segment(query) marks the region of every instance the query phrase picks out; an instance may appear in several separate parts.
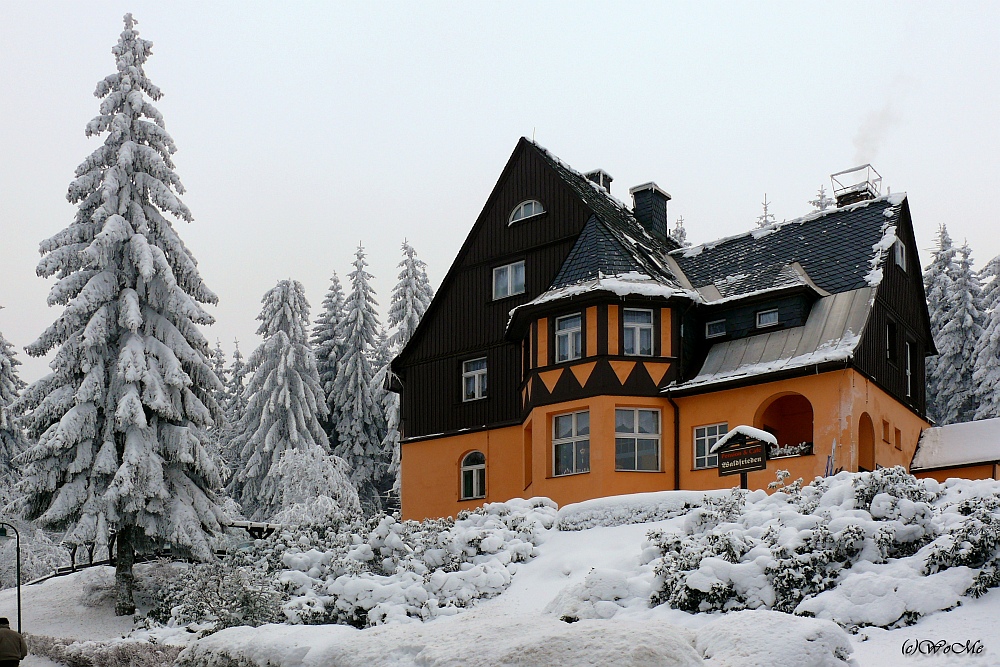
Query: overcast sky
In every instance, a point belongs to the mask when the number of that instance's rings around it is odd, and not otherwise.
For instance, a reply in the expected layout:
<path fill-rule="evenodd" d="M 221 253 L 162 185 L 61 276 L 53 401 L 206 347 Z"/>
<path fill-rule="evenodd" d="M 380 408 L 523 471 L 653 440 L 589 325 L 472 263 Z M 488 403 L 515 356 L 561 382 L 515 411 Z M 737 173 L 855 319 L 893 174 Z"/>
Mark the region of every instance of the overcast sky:
<path fill-rule="evenodd" d="M 45 305 L 50 282 L 35 276 L 38 243 L 71 223 L 74 210 L 64 198 L 75 168 L 102 140 L 85 138 L 84 125 L 98 110 L 94 84 L 115 69 L 111 54 L 126 11 L 134 12 L 141 35 L 155 44 L 146 72 L 165 94 L 157 104 L 178 147 L 176 163 L 195 222 L 177 226 L 220 302 L 207 335 L 231 353 L 235 336 L 246 354 L 260 342 L 254 334 L 262 294 L 282 278 L 300 279 L 316 314 L 334 269 L 345 283 L 357 244 L 366 246 L 383 313 L 396 278 L 400 242 L 409 238 L 438 284 L 476 218 L 519 137 L 530 136 L 581 171 L 602 167 L 615 178 L 611 192 L 627 202 L 629 186 L 653 180 L 672 195 L 669 218 L 684 217 L 690 241 L 700 242 L 752 228 L 765 193 L 778 219 L 799 217 L 831 173 L 869 161 L 883 174 L 883 190 L 908 191 L 924 265 L 938 224 L 945 222 L 956 241 L 969 238 L 978 266 L 1000 252 L 1000 236 L 993 204 L 1000 175 L 1000 39 L 1000 3 L 830 2 L 632 3 L 606 0 L 568 3 L 408 3 L 0 2 L 0 306 L 0 330 L 19 349 L 24 379 L 35 380 L 46 371 L 44 360 L 29 360 L 23 350 L 60 312 Z"/>

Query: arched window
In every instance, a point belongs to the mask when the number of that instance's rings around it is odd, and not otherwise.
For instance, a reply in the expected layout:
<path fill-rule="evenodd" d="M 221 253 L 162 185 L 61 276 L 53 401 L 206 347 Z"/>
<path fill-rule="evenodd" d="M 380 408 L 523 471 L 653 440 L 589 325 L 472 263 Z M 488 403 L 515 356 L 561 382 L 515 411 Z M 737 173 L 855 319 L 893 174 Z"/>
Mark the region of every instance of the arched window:
<path fill-rule="evenodd" d="M 510 214 L 508 222 L 509 225 L 524 219 L 534 216 L 539 215 L 545 211 L 542 204 L 536 200 L 528 200 L 519 204 Z"/>
<path fill-rule="evenodd" d="M 461 468 L 461 500 L 485 498 L 486 474 L 486 457 L 482 452 L 474 451 L 469 453 L 463 458 Z"/>

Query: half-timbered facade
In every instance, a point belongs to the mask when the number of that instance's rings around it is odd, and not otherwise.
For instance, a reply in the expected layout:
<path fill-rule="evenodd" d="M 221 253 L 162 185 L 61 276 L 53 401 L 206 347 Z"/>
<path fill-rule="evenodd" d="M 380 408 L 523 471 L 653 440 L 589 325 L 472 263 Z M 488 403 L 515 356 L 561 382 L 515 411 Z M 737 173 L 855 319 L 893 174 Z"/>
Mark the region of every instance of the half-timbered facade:
<path fill-rule="evenodd" d="M 667 234 L 667 193 L 651 182 L 631 188 L 631 208 L 610 196 L 610 176 L 602 171 L 580 174 L 531 141 L 521 139 L 411 341 L 393 363 L 402 396 L 402 511 L 407 518 L 451 515 L 484 502 L 543 495 L 562 503 L 637 491 L 728 487 L 731 481 L 718 475 L 711 446 L 737 424 L 755 426 L 776 435 L 768 471 L 750 474 L 751 487 L 765 487 L 779 466 L 807 479 L 838 469 L 857 470 L 910 462 L 925 420 L 924 357 L 934 352 L 906 196 L 879 197 L 868 190 L 837 207 L 708 244 L 681 249 Z"/>

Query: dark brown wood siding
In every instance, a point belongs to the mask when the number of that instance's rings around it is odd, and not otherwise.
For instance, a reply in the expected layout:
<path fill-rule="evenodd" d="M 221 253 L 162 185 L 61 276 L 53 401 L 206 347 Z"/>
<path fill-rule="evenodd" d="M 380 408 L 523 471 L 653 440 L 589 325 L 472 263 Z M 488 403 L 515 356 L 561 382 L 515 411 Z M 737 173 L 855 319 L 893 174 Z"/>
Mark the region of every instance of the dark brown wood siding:
<path fill-rule="evenodd" d="M 510 310 L 538 296 L 550 286 L 591 212 L 548 166 L 533 147 L 523 140 L 519 145 L 436 296 L 419 331 L 395 367 L 403 379 L 401 420 L 404 438 L 409 438 L 514 422 L 520 418 L 519 391 L 522 370 L 520 344 L 503 341 Z M 485 351 L 488 361 L 488 398 L 463 403 L 461 395 L 461 361 L 482 356 Z M 495 267 L 524 260 L 526 293 L 495 301 L 492 297 L 492 272 Z M 546 213 L 508 225 L 509 214 L 520 202 L 530 199 L 541 201 Z"/>
<path fill-rule="evenodd" d="M 898 266 L 892 248 L 883 261 L 883 276 L 877 291 L 874 305 L 857 350 L 854 361 L 855 366 L 901 402 L 911 407 L 923 416 L 926 411 L 925 356 L 931 346 L 926 333 L 926 304 L 922 283 L 921 267 L 908 215 L 904 214 L 896 231 L 897 235 L 906 245 L 906 270 Z M 906 340 L 913 346 L 912 395 L 907 397 L 906 359 L 905 344 Z M 891 322 L 895 326 L 894 355 L 889 355 L 887 348 L 887 328 Z"/>

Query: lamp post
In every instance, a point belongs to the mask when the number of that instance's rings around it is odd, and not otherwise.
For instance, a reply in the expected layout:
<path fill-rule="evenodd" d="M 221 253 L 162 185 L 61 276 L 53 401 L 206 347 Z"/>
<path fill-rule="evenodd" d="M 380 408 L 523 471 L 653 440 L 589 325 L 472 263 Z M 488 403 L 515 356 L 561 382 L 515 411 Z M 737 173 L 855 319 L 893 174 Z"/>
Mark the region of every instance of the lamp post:
<path fill-rule="evenodd" d="M 19 634 L 22 630 L 21 625 L 22 618 L 21 605 L 21 566 L 19 533 L 15 526 L 6 522 L 0 521 L 0 538 L 8 538 L 7 531 L 7 526 L 15 532 L 16 546 L 16 574 L 17 596 L 17 630 Z"/>

